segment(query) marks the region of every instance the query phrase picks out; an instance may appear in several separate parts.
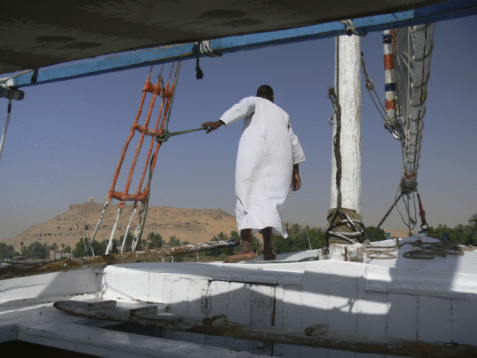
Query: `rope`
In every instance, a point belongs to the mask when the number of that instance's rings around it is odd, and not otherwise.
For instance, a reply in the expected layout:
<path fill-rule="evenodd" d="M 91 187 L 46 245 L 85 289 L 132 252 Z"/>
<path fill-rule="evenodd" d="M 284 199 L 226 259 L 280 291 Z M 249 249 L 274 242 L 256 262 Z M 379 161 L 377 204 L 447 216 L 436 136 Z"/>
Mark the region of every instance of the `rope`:
<path fill-rule="evenodd" d="M 121 246 L 121 247 L 119 251 L 121 253 L 123 253 L 125 245 L 129 236 L 129 231 L 132 221 L 134 214 L 136 213 L 137 209 L 136 207 L 133 207 L 130 212 L 130 218 L 127 226 L 125 232 Z"/>
<path fill-rule="evenodd" d="M 403 197 L 402 195 L 403 203 L 404 203 L 407 216 L 407 222 L 406 220 L 401 212 L 398 207 L 397 209 L 402 221 L 403 221 L 408 228 L 410 234 L 410 236 L 412 231 L 417 223 L 417 216 L 416 203 L 414 195 L 414 193 L 409 193 L 403 192 Z M 414 214 L 412 215 L 410 210 L 411 204 L 410 206 L 411 200 L 414 205 Z"/>
<path fill-rule="evenodd" d="M 390 259 L 397 258 L 397 254 L 394 253 L 399 249 L 399 244 L 397 240 L 395 246 L 372 246 L 368 240 L 366 240 L 364 250 L 366 254 L 366 257 L 370 259 Z"/>
<path fill-rule="evenodd" d="M 399 185 L 396 195 L 395 201 L 377 227 L 378 229 L 402 197 L 407 216 L 405 219 L 398 207 L 399 215 L 410 231 L 414 228 L 417 222 L 417 211 L 414 193 L 417 193 L 417 172 L 419 168 L 419 163 L 423 129 L 424 125 L 426 89 L 430 74 L 429 70 L 426 74 L 433 48 L 432 36 L 433 24 L 409 28 L 411 33 L 424 32 L 424 46 L 418 48 L 408 40 L 408 52 L 412 57 L 413 63 L 418 65 L 412 66 L 410 56 L 405 65 L 409 67 L 407 82 L 411 83 L 412 78 L 411 90 L 405 91 L 406 98 L 402 98 L 396 91 L 397 85 L 397 80 L 395 72 L 395 59 L 397 55 L 397 33 L 393 30 L 388 30 L 383 33 L 385 73 L 385 89 L 386 93 L 384 115 L 382 105 L 380 110 L 373 96 L 374 86 L 366 71 L 363 53 L 360 57 L 366 79 L 366 87 L 379 113 L 385 121 L 385 128 L 389 130 L 395 138 L 401 141 L 403 163 Z M 417 194 L 419 203 L 421 220 L 421 229 L 425 232 L 428 228 L 419 195 Z M 406 102 L 413 110 L 409 113 L 405 112 L 402 106 Z M 414 216 L 410 213 L 412 200 L 414 204 Z M 398 109 L 401 116 L 396 115 L 396 109 Z M 429 35 L 426 30 L 430 30 Z"/>
<path fill-rule="evenodd" d="M 170 111 L 169 107 L 172 107 L 175 96 L 175 93 L 177 88 L 178 80 L 182 62 L 179 62 L 178 67 L 177 67 L 173 82 L 174 84 L 172 94 L 170 101 L 170 103 L 168 103 L 167 114 L 166 122 L 165 126 L 165 130 L 167 131 L 169 123 L 171 113 L 171 109 Z M 171 77 L 172 71 L 172 67 L 171 69 L 170 76 L 168 77 Z"/>
<path fill-rule="evenodd" d="M 202 127 L 193 129 L 178 131 L 174 132 L 170 132 L 166 130 L 165 132 L 157 136 L 156 137 L 156 141 L 161 142 L 166 142 L 170 137 L 175 136 L 176 136 L 192 132 L 202 130 L 206 130 L 206 128 Z"/>
<path fill-rule="evenodd" d="M 148 210 L 150 195 L 150 185 L 157 157 L 158 151 L 162 143 L 163 142 L 157 140 L 158 144 L 149 164 L 149 173 L 146 188 L 146 199 L 139 211 L 139 221 L 135 231 L 135 233 L 131 247 L 131 251 L 135 251 L 140 242 L 143 234 Z M 164 115 L 167 113 L 167 118 L 162 121 L 161 129 L 162 133 L 167 132 L 167 127 L 168 128 L 172 104 L 175 96 L 175 92 L 177 88 L 178 78 L 181 66 L 181 62 L 180 61 L 176 70 L 173 82 L 174 83 L 171 97 L 169 99 L 166 104 Z M 172 66 L 169 76 L 167 87 L 168 89 L 174 66 Z M 142 183 L 142 179 L 138 189 L 138 192 Z M 151 149 L 152 147 L 153 139 L 151 141 Z M 157 121 L 156 130 L 159 122 Z"/>
<path fill-rule="evenodd" d="M 166 86 L 162 75 L 164 68 L 163 63 L 155 85 L 150 82 L 152 67 L 144 85 L 143 92 L 136 117 L 130 129 L 129 135 L 123 147 L 118 164 L 115 171 L 111 187 L 106 197 L 104 207 L 95 229 L 92 240 L 94 240 L 101 224 L 106 210 L 113 198 L 120 201 L 116 218 L 109 240 L 106 255 L 112 250 L 112 244 L 122 211 L 125 205 L 126 201 L 133 202 L 133 208 L 125 236 L 122 244 L 119 249 L 122 253 L 127 238 L 132 217 L 140 200 L 142 204 L 139 213 L 139 224 L 135 231 L 132 245 L 133 251 L 140 241 L 144 229 L 150 195 L 150 186 L 153 173 L 162 141 L 156 141 L 156 137 L 163 135 L 168 137 L 172 134 L 167 129 L 169 123 L 173 101 L 177 85 L 181 62 L 176 66 L 172 64 Z M 119 174 L 130 142 L 137 130 L 140 135 L 131 163 L 124 190 L 119 192 L 115 189 Z M 129 191 L 133 175 L 146 135 L 151 136 L 150 142 L 136 193 L 130 195 Z M 152 94 L 145 120 L 143 125 L 138 124 L 144 106 L 145 98 L 148 93 Z M 154 127 L 149 129 L 149 125 L 156 100 L 160 96 L 160 106 Z M 146 184 L 143 189 L 143 184 L 146 179 Z M 149 176 L 145 177 L 149 169 Z"/>
<path fill-rule="evenodd" d="M 386 213 L 385 215 L 379 223 L 376 228 L 379 229 L 385 220 L 389 215 L 400 199 L 402 197 L 403 193 L 401 193 L 396 199 L 392 205 Z"/>
<path fill-rule="evenodd" d="M 151 159 L 148 179 L 147 186 L 148 190 L 145 205 L 144 204 L 139 212 L 139 222 L 137 227 L 135 231 L 135 235 L 132 246 L 132 251 L 134 251 L 139 244 L 141 240 L 144 229 L 147 216 L 148 209 L 150 196 L 150 184 L 152 177 L 153 171 L 154 169 L 153 162 L 155 163 L 154 157 L 153 159 Z M 142 214 L 144 214 L 144 218 L 142 218 Z"/>
<path fill-rule="evenodd" d="M 92 242 L 93 243 L 89 236 L 88 231 L 88 226 L 85 226 L 84 232 L 85 234 L 85 238 L 87 238 L 89 243 L 88 246 L 88 248 L 86 250 L 86 255 L 89 256 L 90 254 L 94 257 L 95 255 L 94 250 L 92 246 Z"/>
<path fill-rule="evenodd" d="M 418 247 L 418 249 L 410 251 L 404 253 L 403 256 L 404 257 L 412 259 L 432 259 L 437 256 L 441 257 L 445 257 L 448 255 L 459 255 L 463 256 L 465 251 L 470 251 L 476 248 L 468 248 L 464 249 L 460 247 L 457 243 L 445 240 L 439 240 L 438 242 L 434 242 L 430 243 L 423 242 L 419 239 L 414 242 L 409 242 L 401 244 L 399 247 L 406 245 L 410 245 L 414 247 Z"/>
<path fill-rule="evenodd" d="M 213 57 L 221 57 L 222 55 L 221 53 L 217 53 L 212 50 L 210 46 L 210 42 L 209 40 L 205 40 L 197 43 L 195 44 L 199 46 L 200 52 L 202 54 L 206 56 Z"/>
<path fill-rule="evenodd" d="M 419 206 L 419 213 L 421 220 L 421 228 L 422 232 L 428 232 L 426 231 L 430 228 L 429 227 L 426 220 L 425 214 L 419 193 L 417 193 L 417 195 Z"/>
<path fill-rule="evenodd" d="M 346 34 L 349 36 L 353 35 L 353 34 L 358 36 L 363 37 L 367 35 L 367 31 L 366 30 L 362 30 L 358 31 L 355 27 L 352 20 L 350 19 L 346 19 L 348 20 L 341 20 L 340 22 L 345 25 L 346 30 Z"/>
<path fill-rule="evenodd" d="M 379 96 L 376 91 L 374 84 L 370 76 L 367 71 L 363 52 L 361 52 L 361 62 L 365 79 L 365 86 L 371 99 L 377 110 L 379 115 L 381 116 L 385 123 L 384 127 L 392 134 L 395 139 L 400 140 L 404 137 L 402 127 L 400 122 L 391 120 L 386 112 L 386 110 L 382 104 L 379 100 Z"/>
<path fill-rule="evenodd" d="M 365 229 L 363 224 L 360 220 L 353 219 L 341 209 L 342 202 L 341 183 L 342 168 L 340 146 L 341 122 L 341 107 L 339 103 L 337 95 L 334 88 L 330 88 L 328 91 L 328 95 L 332 103 L 335 115 L 336 132 L 333 141 L 333 147 L 336 165 L 336 177 L 337 199 L 337 206 L 331 215 L 328 216 L 328 224 L 325 232 L 326 246 L 328 247 L 330 242 L 329 238 L 332 237 L 336 238 L 340 241 L 344 241 L 352 244 L 356 243 L 356 238 L 361 242 Z M 341 225 L 346 225 L 355 232 L 341 232 L 331 231 Z M 340 218 L 339 222 L 336 222 L 338 215 Z"/>
<path fill-rule="evenodd" d="M 413 241 L 399 244 L 397 238 L 395 246 L 375 246 L 368 244 L 365 248 L 365 252 L 368 258 L 373 259 L 392 259 L 397 257 L 397 251 L 406 245 L 410 245 L 416 249 L 403 253 L 403 258 L 428 260 L 433 259 L 437 256 L 441 257 L 445 257 L 448 255 L 458 255 L 463 256 L 466 251 L 473 251 L 477 247 L 460 245 L 454 242 L 445 240 L 440 240 L 436 242 L 424 242 L 420 239 Z"/>
<path fill-rule="evenodd" d="M 200 41 L 195 43 L 194 50 L 196 57 L 196 79 L 202 79 L 204 75 L 203 72 L 200 67 L 199 62 L 199 55 L 201 54 L 210 57 L 219 57 L 223 55 L 221 53 L 217 53 L 215 52 L 211 49 L 209 40 L 203 40 L 205 41 Z"/>

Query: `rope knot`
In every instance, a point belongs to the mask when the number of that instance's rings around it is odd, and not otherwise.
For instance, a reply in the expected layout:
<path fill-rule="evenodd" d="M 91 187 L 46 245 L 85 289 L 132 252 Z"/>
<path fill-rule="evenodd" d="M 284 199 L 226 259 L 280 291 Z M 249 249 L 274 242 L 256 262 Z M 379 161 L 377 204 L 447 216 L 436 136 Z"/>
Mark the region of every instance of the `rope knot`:
<path fill-rule="evenodd" d="M 170 137 L 170 132 L 166 130 L 163 133 L 157 136 L 156 137 L 156 141 L 159 142 L 166 142 Z"/>
<path fill-rule="evenodd" d="M 353 22 L 351 19 L 349 19 L 340 21 L 340 22 L 345 25 L 346 33 L 348 36 L 352 36 L 353 34 L 358 36 L 363 37 L 367 35 L 367 31 L 365 30 L 360 30 L 358 31 L 355 27 Z"/>

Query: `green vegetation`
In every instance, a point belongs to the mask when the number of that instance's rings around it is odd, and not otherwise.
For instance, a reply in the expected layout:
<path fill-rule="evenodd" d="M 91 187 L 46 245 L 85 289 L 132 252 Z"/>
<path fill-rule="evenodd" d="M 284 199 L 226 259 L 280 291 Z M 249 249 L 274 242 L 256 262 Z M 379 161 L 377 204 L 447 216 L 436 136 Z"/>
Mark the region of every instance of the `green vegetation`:
<path fill-rule="evenodd" d="M 384 231 L 384 230 L 373 227 L 367 227 L 365 231 L 364 238 L 364 240 L 368 240 L 371 241 L 369 242 L 386 240 L 386 235 Z"/>
<path fill-rule="evenodd" d="M 294 224 L 285 224 L 289 236 L 286 240 L 279 236 L 274 236 L 273 244 L 276 253 L 283 253 L 300 251 L 325 247 L 325 233 L 322 229 Z M 436 228 L 430 226 L 426 234 L 430 237 L 449 240 L 459 244 L 477 246 L 477 213 L 468 220 L 468 225 L 458 225 L 454 228 L 439 224 Z M 49 259 L 50 250 L 59 250 L 57 243 L 50 245 L 34 242 L 27 246 L 21 243 L 21 252 L 16 252 L 13 246 L 0 242 L 0 260 L 11 259 L 22 255 L 25 259 Z M 199 261 L 203 262 L 224 260 L 226 257 L 237 253 L 240 247 L 215 249 L 208 252 L 184 254 L 164 258 L 164 262 Z M 139 249 L 155 249 L 172 247 L 190 244 L 186 241 L 182 242 L 175 236 L 171 236 L 167 242 L 159 233 L 150 232 L 146 237 L 141 240 Z M 72 249 L 62 243 L 61 250 L 65 253 L 73 253 L 73 257 L 81 257 L 92 255 L 91 251 L 87 255 L 86 251 L 89 245 L 89 239 L 81 238 Z M 384 230 L 367 226 L 364 239 L 371 241 L 378 241 L 386 239 Z M 224 241 L 235 240 L 240 241 L 240 236 L 235 230 L 228 235 L 221 233 L 213 237 L 210 241 Z M 92 248 L 95 255 L 102 255 L 106 251 L 108 240 L 101 242 L 92 242 Z M 254 237 L 253 242 L 254 249 L 259 256 L 263 253 L 262 241 Z M 123 235 L 117 240 L 113 240 L 112 253 L 117 252 L 123 240 Z M 132 235 L 128 235 L 124 250 L 129 251 L 131 247 Z"/>
<path fill-rule="evenodd" d="M 12 245 L 8 245 L 0 242 L 0 258 L 3 259 L 11 259 L 16 256 L 19 256 L 19 253 L 15 251 L 14 247 Z"/>
<path fill-rule="evenodd" d="M 430 227 L 427 232 L 427 236 L 439 239 L 443 239 L 450 240 L 459 244 L 469 246 L 467 245 L 477 246 L 477 214 L 473 214 L 471 218 L 468 221 L 469 225 L 458 225 L 453 229 L 441 224 L 436 228 Z"/>

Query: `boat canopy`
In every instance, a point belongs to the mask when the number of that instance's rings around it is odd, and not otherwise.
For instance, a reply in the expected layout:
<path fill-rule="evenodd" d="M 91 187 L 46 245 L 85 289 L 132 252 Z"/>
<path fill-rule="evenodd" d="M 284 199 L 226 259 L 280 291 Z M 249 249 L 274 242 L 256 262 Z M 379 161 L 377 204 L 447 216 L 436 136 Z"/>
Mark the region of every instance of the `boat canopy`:
<path fill-rule="evenodd" d="M 210 50 L 236 51 L 268 45 L 312 39 L 343 34 L 350 30 L 348 23 L 367 31 L 377 31 L 386 28 L 407 26 L 411 23 L 421 23 L 469 15 L 477 13 L 477 6 L 473 0 L 452 1 L 432 0 L 406 0 L 379 2 L 372 0 L 362 0 L 357 8 L 353 0 L 317 1 L 312 2 L 304 1 L 272 0 L 263 2 L 211 0 L 198 2 L 194 0 L 179 0 L 172 2 L 116 0 L 86 0 L 71 2 L 56 0 L 34 1 L 23 0 L 12 2 L 1 2 L 0 7 L 0 76 L 4 79 L 21 71 L 29 71 L 28 75 L 11 82 L 1 81 L 4 87 L 14 88 L 149 65 L 153 63 L 174 61 L 180 58 L 194 58 L 194 44 L 211 40 Z M 81 61 L 86 64 L 93 62 L 94 69 L 65 71 L 58 71 L 48 77 L 43 72 L 46 67 L 65 64 L 73 61 Z M 119 61 L 123 54 L 146 50 L 146 54 L 129 58 L 127 63 Z M 104 62 L 96 62 L 99 56 L 115 55 Z M 167 47 L 169 52 L 163 50 L 157 55 L 157 47 Z M 178 48 L 178 44 L 193 44 L 185 48 Z M 268 34 L 264 40 L 259 34 Z M 242 36 L 259 36 L 245 39 Z"/>

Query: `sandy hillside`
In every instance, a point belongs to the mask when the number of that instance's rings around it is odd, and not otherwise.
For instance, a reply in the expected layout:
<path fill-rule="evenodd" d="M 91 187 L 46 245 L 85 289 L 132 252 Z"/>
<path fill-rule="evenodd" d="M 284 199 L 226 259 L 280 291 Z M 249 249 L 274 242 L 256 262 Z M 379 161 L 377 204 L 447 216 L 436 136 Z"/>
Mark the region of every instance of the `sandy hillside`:
<path fill-rule="evenodd" d="M 214 236 L 222 232 L 228 235 L 233 231 L 238 231 L 235 217 L 219 209 L 180 209 L 168 207 L 149 207 L 145 230 L 145 235 L 151 232 L 161 234 L 164 240 L 168 241 L 170 237 L 175 235 L 181 242 L 188 241 L 192 243 L 209 241 Z M 50 245 L 55 243 L 61 248 L 61 244 L 74 245 L 85 235 L 85 227 L 91 238 L 103 208 L 103 203 L 88 202 L 81 204 L 72 204 L 67 211 L 43 223 L 29 228 L 14 238 L 7 239 L 0 241 L 13 246 L 20 252 L 21 242 L 26 246 L 36 241 Z M 99 231 L 95 240 L 102 241 L 109 238 L 118 210 L 117 205 L 110 205 L 105 214 Z M 130 217 L 131 206 L 126 206 L 123 210 L 115 237 L 120 237 L 124 233 Z M 132 233 L 138 224 L 138 212 L 132 219 Z"/>

